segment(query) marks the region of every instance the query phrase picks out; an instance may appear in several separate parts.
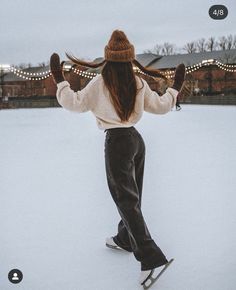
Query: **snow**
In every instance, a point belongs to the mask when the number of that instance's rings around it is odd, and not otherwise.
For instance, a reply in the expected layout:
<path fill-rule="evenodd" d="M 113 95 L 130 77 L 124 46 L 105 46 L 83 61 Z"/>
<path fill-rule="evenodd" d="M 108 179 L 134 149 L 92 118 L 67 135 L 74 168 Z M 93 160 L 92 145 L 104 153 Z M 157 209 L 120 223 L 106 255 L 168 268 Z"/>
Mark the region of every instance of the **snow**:
<path fill-rule="evenodd" d="M 0 110 L 0 162 L 0 226 L 1 230 L 0 247 L 0 266 L 1 289 L 6 290 L 16 287 L 25 290 L 92 290 L 131 290 L 142 289 L 138 284 L 140 265 L 132 254 L 119 252 L 104 247 L 105 238 L 115 234 L 119 216 L 109 193 L 106 181 L 104 158 L 104 132 L 98 129 L 94 118 L 91 113 L 78 114 L 69 112 L 60 108 L 38 109 Z M 154 239 L 169 259 L 173 257 L 175 261 L 152 289 L 181 290 L 234 290 L 236 283 L 236 197 L 235 193 L 236 185 L 236 136 L 235 132 L 236 118 L 236 106 L 219 106 L 183 105 L 180 112 L 173 111 L 166 115 L 154 115 L 146 113 L 136 127 L 142 135 L 146 144 L 146 161 L 143 198 L 143 212 L 150 231 Z M 8 279 L 8 272 L 15 268 L 20 269 L 24 274 L 22 282 L 14 286 Z"/>

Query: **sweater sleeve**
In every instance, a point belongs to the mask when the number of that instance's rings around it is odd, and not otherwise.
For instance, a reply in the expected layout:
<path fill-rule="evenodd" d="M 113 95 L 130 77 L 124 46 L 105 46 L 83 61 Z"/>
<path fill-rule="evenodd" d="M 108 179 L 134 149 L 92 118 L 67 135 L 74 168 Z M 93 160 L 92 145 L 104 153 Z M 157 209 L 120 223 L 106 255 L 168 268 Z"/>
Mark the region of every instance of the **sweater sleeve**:
<path fill-rule="evenodd" d="M 57 84 L 57 89 L 56 96 L 59 103 L 62 107 L 68 110 L 76 112 L 86 112 L 90 110 L 91 110 L 91 100 L 90 96 L 94 97 L 96 96 L 92 96 L 93 94 L 93 85 L 96 80 L 96 78 L 94 78 L 94 79 L 90 81 L 88 85 L 84 88 L 83 89 L 76 92 L 71 89 L 69 82 L 65 81 L 61 82 Z"/>
<path fill-rule="evenodd" d="M 147 83 L 145 83 L 144 86 L 145 91 L 144 94 L 144 110 L 150 113 L 157 114 L 164 114 L 170 111 L 172 107 L 176 104 L 176 100 L 178 93 L 178 91 L 172 88 L 167 88 L 166 93 L 161 96 L 157 93 L 154 91 L 152 91 Z"/>

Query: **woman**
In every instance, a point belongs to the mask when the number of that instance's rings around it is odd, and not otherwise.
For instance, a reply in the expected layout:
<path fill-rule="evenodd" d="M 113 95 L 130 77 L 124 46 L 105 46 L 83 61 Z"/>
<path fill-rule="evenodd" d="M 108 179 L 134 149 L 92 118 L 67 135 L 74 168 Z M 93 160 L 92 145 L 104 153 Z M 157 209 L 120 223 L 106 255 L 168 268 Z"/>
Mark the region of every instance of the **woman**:
<path fill-rule="evenodd" d="M 185 66 L 182 64 L 177 67 L 173 86 L 161 97 L 155 92 L 150 89 L 146 81 L 135 75 L 133 68 L 134 65 L 150 76 L 166 78 L 158 71 L 145 68 L 135 59 L 134 47 L 122 31 L 115 30 L 112 34 L 108 44 L 105 48 L 104 62 L 98 63 L 87 63 L 67 54 L 68 58 L 75 64 L 94 68 L 102 66 L 101 75 L 96 76 L 83 90 L 75 92 L 71 89 L 69 83 L 64 79 L 58 54 L 52 54 L 50 62 L 51 70 L 54 80 L 57 84 L 57 100 L 65 109 L 80 112 L 92 111 L 96 118 L 98 127 L 106 132 L 105 149 L 105 161 L 108 186 L 121 218 L 117 235 L 106 240 L 106 245 L 111 248 L 132 252 L 141 265 L 140 283 L 145 289 L 149 288 L 173 260 L 168 261 L 161 250 L 152 239 L 143 217 L 141 209 L 141 202 L 145 155 L 145 144 L 140 134 L 133 126 L 141 119 L 143 111 L 158 114 L 168 113 L 175 104 L 178 92 L 181 88 L 185 75 Z"/>
<path fill-rule="evenodd" d="M 176 105 L 176 111 L 177 111 L 181 110 L 180 101 L 179 100 L 179 96 L 177 96 Z"/>

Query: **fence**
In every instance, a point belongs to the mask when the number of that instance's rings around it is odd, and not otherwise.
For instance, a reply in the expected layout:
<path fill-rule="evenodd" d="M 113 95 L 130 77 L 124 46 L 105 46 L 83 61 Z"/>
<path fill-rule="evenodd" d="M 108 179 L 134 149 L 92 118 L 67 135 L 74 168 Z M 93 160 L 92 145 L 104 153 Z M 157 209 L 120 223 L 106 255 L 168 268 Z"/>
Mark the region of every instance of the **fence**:
<path fill-rule="evenodd" d="M 220 95 L 203 95 L 191 96 L 187 97 L 180 101 L 181 103 L 192 104 L 206 104 L 211 105 L 209 104 L 216 105 L 236 105 L 236 95 L 222 95 L 218 94 Z"/>
<path fill-rule="evenodd" d="M 6 109 L 27 108 L 39 108 L 56 107 L 60 107 L 57 100 L 55 96 L 37 96 L 33 97 L 12 97 L 7 100 L 0 99 L 0 109 Z M 184 97 L 181 101 L 180 99 L 180 103 L 185 104 L 201 104 L 224 105 L 236 105 L 236 95 L 207 95 L 201 96 L 197 95 L 199 96 L 190 96 Z"/>
<path fill-rule="evenodd" d="M 60 107 L 55 96 L 35 96 L 33 97 L 12 97 L 7 99 L 9 100 L 1 100 L 0 103 L 0 109 L 7 109 L 26 108 L 39 108 L 56 107 Z"/>

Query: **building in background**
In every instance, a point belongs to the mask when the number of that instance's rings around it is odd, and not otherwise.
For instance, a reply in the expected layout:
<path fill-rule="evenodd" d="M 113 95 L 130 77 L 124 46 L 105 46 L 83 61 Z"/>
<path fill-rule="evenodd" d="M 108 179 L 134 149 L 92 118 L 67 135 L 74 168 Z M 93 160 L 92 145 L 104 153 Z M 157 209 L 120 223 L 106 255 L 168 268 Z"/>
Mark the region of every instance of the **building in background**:
<path fill-rule="evenodd" d="M 188 67 L 185 84 L 183 98 L 182 102 L 189 103 L 236 104 L 236 49 L 228 50 L 175 55 L 163 56 L 150 53 L 139 54 L 136 56 L 138 61 L 144 66 L 160 70 L 168 76 L 169 71 L 173 73 L 176 67 L 179 63 L 183 63 Z M 0 108 L 37 107 L 59 106 L 55 98 L 56 90 L 56 86 L 49 74 L 44 78 L 40 77 L 47 71 L 49 72 L 49 66 L 43 67 L 33 67 L 17 71 L 5 72 L 1 69 L 0 98 Z M 73 90 L 80 90 L 90 81 L 93 73 L 98 73 L 101 71 L 89 69 L 86 74 L 84 67 L 79 67 L 78 71 L 72 68 L 71 63 L 67 62 L 64 65 L 64 73 L 66 78 L 70 83 Z M 163 93 L 168 85 L 171 85 L 171 78 L 168 82 L 161 80 L 157 81 L 150 77 L 144 76 L 153 90 Z M 103 60 L 101 58 L 96 58 L 95 62 Z"/>
<path fill-rule="evenodd" d="M 201 64 L 204 66 L 188 74 L 187 73 L 185 86 L 187 87 L 188 91 L 188 98 L 193 99 L 195 95 L 202 95 L 209 96 L 221 94 L 227 95 L 234 94 L 236 97 L 236 48 L 231 50 L 226 50 L 207 52 L 173 55 L 168 56 L 164 56 L 156 60 L 150 67 L 162 70 L 168 70 L 173 69 L 180 63 L 184 63 L 187 67 L 191 67 L 197 64 Z M 203 65 L 205 61 L 207 65 Z"/>

